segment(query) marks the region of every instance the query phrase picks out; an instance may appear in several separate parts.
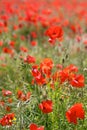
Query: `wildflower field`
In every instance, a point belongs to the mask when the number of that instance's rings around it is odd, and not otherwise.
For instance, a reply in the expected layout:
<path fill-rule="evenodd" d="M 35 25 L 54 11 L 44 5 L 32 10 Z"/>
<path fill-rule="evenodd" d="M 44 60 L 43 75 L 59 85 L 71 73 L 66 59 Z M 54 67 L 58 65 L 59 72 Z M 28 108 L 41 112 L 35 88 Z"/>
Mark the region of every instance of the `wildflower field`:
<path fill-rule="evenodd" d="M 21 0 L 0 0 L 0 130 L 87 130 L 87 1 L 85 0 Z"/>

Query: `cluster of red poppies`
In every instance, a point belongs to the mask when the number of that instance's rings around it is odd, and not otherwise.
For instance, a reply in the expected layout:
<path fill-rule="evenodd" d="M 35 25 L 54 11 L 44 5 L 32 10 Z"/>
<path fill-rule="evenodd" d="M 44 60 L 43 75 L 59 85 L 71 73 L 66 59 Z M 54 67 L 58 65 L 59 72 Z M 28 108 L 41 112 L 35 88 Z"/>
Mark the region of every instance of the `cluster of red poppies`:
<path fill-rule="evenodd" d="M 29 108 L 26 112 L 26 117 L 28 118 L 29 111 L 33 110 L 38 111 L 33 114 L 41 115 L 40 114 L 49 116 L 51 113 L 54 114 L 56 102 L 56 96 L 54 97 L 53 93 L 58 93 L 56 92 L 60 87 L 63 94 L 63 86 L 67 97 L 67 103 L 69 98 L 68 92 L 71 94 L 72 91 L 68 91 L 69 90 L 84 88 L 85 84 L 85 76 L 78 71 L 79 65 L 78 67 L 70 62 L 69 61 L 69 65 L 64 65 L 62 58 L 62 51 L 65 58 L 65 50 L 64 46 L 67 46 L 67 42 L 70 42 L 69 46 L 69 50 L 73 50 L 70 55 L 72 59 L 72 61 L 78 52 L 84 53 L 87 49 L 87 32 L 86 34 L 87 28 L 87 3 L 85 0 L 81 1 L 75 0 L 68 0 L 65 2 L 61 0 L 37 0 L 39 1 L 33 0 L 1 0 L 0 3 L 0 77 L 2 81 L 0 85 L 2 91 L 0 93 L 0 105 L 2 113 L 0 116 L 0 125 L 3 127 L 7 126 L 8 127 L 14 126 L 17 118 L 18 123 L 22 122 L 25 120 L 20 121 L 22 116 L 18 116 L 17 113 L 19 109 L 24 111 L 22 108 L 26 109 L 27 104 Z M 76 100 L 71 103 L 71 107 L 65 107 L 65 116 L 67 121 L 72 124 L 77 124 L 79 119 L 85 119 L 85 110 L 83 105 L 84 104 Z M 37 122 L 40 117 L 36 117 L 35 120 L 30 118 L 28 129 L 33 130 L 45 130 L 46 125 Z M 83 64 L 87 64 L 85 60 Z M 34 118 L 33 115 L 29 116 Z M 72 54 L 76 54 L 73 57 Z M 62 97 L 61 95 L 57 98 Z"/>

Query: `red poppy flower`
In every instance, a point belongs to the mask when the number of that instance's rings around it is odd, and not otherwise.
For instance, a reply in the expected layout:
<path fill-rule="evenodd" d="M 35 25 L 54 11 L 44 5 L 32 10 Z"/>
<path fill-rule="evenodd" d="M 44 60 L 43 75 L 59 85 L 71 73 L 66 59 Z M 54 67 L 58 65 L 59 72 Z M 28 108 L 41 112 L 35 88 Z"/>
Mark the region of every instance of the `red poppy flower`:
<path fill-rule="evenodd" d="M 37 76 L 36 75 L 35 80 L 38 85 L 42 85 L 46 83 L 46 80 L 42 74 L 40 73 L 41 74 Z"/>
<path fill-rule="evenodd" d="M 59 73 L 60 84 L 61 83 L 62 83 L 69 79 L 69 75 L 68 71 L 64 70 L 61 70 Z"/>
<path fill-rule="evenodd" d="M 70 28 L 75 34 L 77 30 L 76 31 L 76 26 L 74 25 L 70 25 Z"/>
<path fill-rule="evenodd" d="M 84 106 L 80 103 L 76 103 L 78 104 L 74 104 L 66 113 L 66 117 L 69 123 L 77 124 L 77 119 L 84 119 L 85 113 L 83 107 Z"/>
<path fill-rule="evenodd" d="M 76 65 L 70 64 L 69 66 L 64 69 L 65 70 L 69 72 L 69 73 L 74 72 L 78 72 L 78 67 L 74 66 Z"/>
<path fill-rule="evenodd" d="M 46 35 L 50 37 L 52 39 L 57 39 L 57 37 L 60 41 L 63 36 L 63 31 L 61 27 L 59 26 L 53 26 L 47 29 L 49 30 L 46 31 Z"/>
<path fill-rule="evenodd" d="M 51 100 L 46 100 L 42 101 L 39 105 L 39 107 L 43 113 L 47 113 L 45 114 L 52 112 L 53 110 L 53 104 Z"/>
<path fill-rule="evenodd" d="M 70 83 L 73 87 L 78 87 L 79 88 L 84 87 L 84 76 L 79 74 L 80 75 L 74 75 Z"/>
<path fill-rule="evenodd" d="M 7 47 L 4 47 L 3 50 L 3 52 L 9 54 L 13 55 L 14 53 L 15 52 L 11 49 Z"/>
<path fill-rule="evenodd" d="M 38 67 L 39 66 L 35 65 L 33 66 L 32 67 L 32 75 L 35 77 L 40 75 L 40 73 L 38 69 Z"/>
<path fill-rule="evenodd" d="M 33 68 L 32 71 L 32 75 L 34 78 L 33 83 L 35 81 L 38 85 L 42 85 L 46 83 L 46 80 L 42 74 L 40 70 L 38 70 L 38 66 L 36 65 L 31 67 Z"/>
<path fill-rule="evenodd" d="M 26 100 L 30 99 L 31 93 L 32 92 L 27 92 L 26 96 Z"/>
<path fill-rule="evenodd" d="M 16 25 L 14 25 L 13 28 L 14 30 L 18 30 L 19 27 Z"/>
<path fill-rule="evenodd" d="M 28 52 L 28 48 L 24 47 L 26 46 L 21 46 L 20 49 L 22 52 Z"/>
<path fill-rule="evenodd" d="M 41 62 L 40 67 L 43 68 L 44 66 L 48 66 L 51 70 L 53 66 L 53 62 L 52 59 L 48 58 L 46 58 Z"/>
<path fill-rule="evenodd" d="M 28 55 L 24 60 L 26 62 L 30 64 L 33 63 L 35 63 L 36 59 L 32 56 Z"/>
<path fill-rule="evenodd" d="M 4 45 L 3 44 L 2 40 L 1 42 L 0 40 L 0 46 Z"/>
<path fill-rule="evenodd" d="M 71 64 L 65 68 L 61 71 L 60 72 L 60 76 L 61 82 L 63 82 L 67 80 L 70 81 L 73 77 L 75 74 L 73 73 L 78 72 L 78 69 L 75 65 Z"/>
<path fill-rule="evenodd" d="M 53 67 L 53 62 L 50 58 L 46 58 L 41 62 L 40 67 L 41 71 L 49 77 L 51 73 L 51 71 Z"/>
<path fill-rule="evenodd" d="M 31 123 L 29 127 L 30 129 L 31 130 L 44 130 L 44 126 L 42 126 L 38 127 L 36 124 L 32 123 L 32 125 Z"/>
<path fill-rule="evenodd" d="M 14 48 L 15 42 L 16 41 L 10 41 L 9 45 Z"/>
<path fill-rule="evenodd" d="M 37 38 L 37 36 L 36 32 L 31 32 L 31 36 L 34 38 Z"/>
<path fill-rule="evenodd" d="M 55 73 L 54 74 L 52 77 L 53 81 L 59 80 L 61 82 L 59 83 L 69 82 L 72 86 L 77 87 L 84 87 L 84 76 L 80 75 L 76 75 L 76 72 L 78 72 L 78 68 L 76 66 L 72 64 L 70 64 L 70 65 L 63 69 L 62 66 L 59 66 L 56 68 L 60 69 Z"/>
<path fill-rule="evenodd" d="M 25 101 L 29 99 L 31 95 L 31 92 L 27 92 L 26 96 L 23 92 L 24 91 L 18 90 L 17 95 L 18 99 L 23 100 L 21 101 Z"/>
<path fill-rule="evenodd" d="M 13 124 L 12 120 L 14 119 L 15 115 L 16 114 L 12 113 L 6 115 L 0 119 L 0 124 L 3 126 L 12 125 Z"/>
<path fill-rule="evenodd" d="M 8 96 L 12 95 L 12 92 L 8 90 L 4 90 L 3 88 L 2 92 L 3 96 Z"/>
<path fill-rule="evenodd" d="M 37 41 L 31 41 L 31 45 L 34 46 L 38 45 L 37 44 Z"/>
<path fill-rule="evenodd" d="M 6 16 L 5 14 L 1 16 L 1 20 L 2 19 L 6 21 L 10 18 L 9 17 L 6 13 Z"/>

